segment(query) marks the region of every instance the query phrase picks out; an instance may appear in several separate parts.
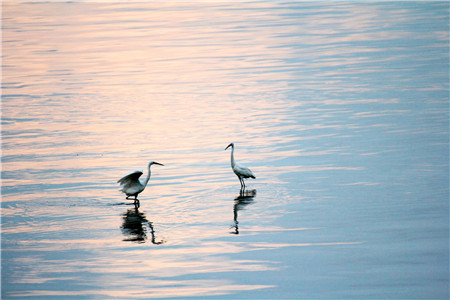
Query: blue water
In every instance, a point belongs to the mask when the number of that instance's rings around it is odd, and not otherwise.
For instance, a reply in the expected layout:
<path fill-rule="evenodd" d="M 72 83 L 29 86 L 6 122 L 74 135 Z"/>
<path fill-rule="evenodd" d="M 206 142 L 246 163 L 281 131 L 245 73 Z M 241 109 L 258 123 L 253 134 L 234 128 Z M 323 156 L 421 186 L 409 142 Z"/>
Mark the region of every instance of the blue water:
<path fill-rule="evenodd" d="M 447 299 L 449 295 L 449 7 L 448 2 L 397 2 L 379 2 L 123 3 L 37 3 L 3 2 L 2 7 L 2 299 L 110 299 L 186 298 L 407 299 Z M 139 209 L 119 191 L 117 180 L 132 170 L 145 169 L 150 159 L 165 164 L 153 167 L 149 185 L 139 196 Z M 230 167 L 230 152 L 224 148 L 234 141 L 236 161 L 249 167 L 257 178 L 247 180 L 246 190 L 241 192 L 239 182 Z"/>

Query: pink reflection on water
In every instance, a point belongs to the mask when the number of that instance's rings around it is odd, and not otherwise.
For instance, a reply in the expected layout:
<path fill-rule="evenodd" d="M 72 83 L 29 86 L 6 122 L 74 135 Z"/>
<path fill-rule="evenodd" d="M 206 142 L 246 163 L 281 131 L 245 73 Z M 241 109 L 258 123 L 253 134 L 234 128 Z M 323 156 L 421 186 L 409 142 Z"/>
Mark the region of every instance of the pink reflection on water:
<path fill-rule="evenodd" d="M 153 285 L 147 283 L 146 287 L 127 286 L 120 289 L 111 288 L 107 290 L 88 290 L 75 292 L 71 291 L 37 290 L 33 291 L 17 292 L 11 293 L 17 297 L 57 296 L 103 296 L 110 297 L 127 298 L 131 297 L 136 299 L 181 297 L 201 297 L 226 295 L 232 292 L 248 291 L 275 287 L 271 285 L 253 285 L 231 284 L 225 280 L 180 280 L 178 281 L 172 281 L 164 282 L 156 281 L 154 287 L 146 288 Z M 176 288 L 173 287 L 175 284 Z M 170 287 L 165 287 L 167 285 Z"/>
<path fill-rule="evenodd" d="M 20 215 L 20 223 L 4 227 L 4 233 L 31 237 L 16 241 L 20 249 L 40 254 L 59 253 L 70 250 L 90 253 L 94 257 L 84 261 L 69 259 L 23 261 L 32 270 L 14 283 L 44 283 L 55 281 L 54 271 L 69 275 L 64 279 L 87 283 L 82 274 L 93 274 L 100 290 L 68 291 L 32 290 L 11 293 L 16 296 L 63 296 L 76 295 L 148 298 L 159 297 L 220 295 L 273 287 L 269 285 L 249 285 L 229 280 L 165 280 L 161 278 L 223 272 L 262 272 L 278 269 L 266 261 L 231 259 L 224 255 L 288 247 L 335 246 L 341 243 L 255 243 L 249 244 L 210 241 L 228 235 L 233 219 L 233 203 L 239 184 L 229 167 L 229 153 L 222 150 L 231 142 L 237 143 L 236 158 L 252 168 L 266 193 L 265 200 L 276 199 L 279 205 L 285 201 L 272 186 L 282 183 L 281 176 L 287 173 L 355 169 L 330 165 L 308 165 L 278 166 L 276 162 L 281 159 L 327 155 L 343 149 L 292 149 L 284 146 L 299 140 L 317 139 L 328 135 L 304 136 L 307 131 L 338 128 L 339 124 L 326 125 L 316 120 L 304 123 L 297 121 L 312 112 L 292 113 L 299 105 L 282 97 L 298 70 L 312 61 L 314 68 L 348 65 L 349 60 L 319 59 L 317 48 L 300 51 L 304 60 L 287 63 L 299 55 L 299 50 L 286 45 L 297 41 L 301 45 L 317 45 L 326 40 L 333 43 L 384 37 L 372 35 L 333 36 L 337 29 L 330 27 L 330 19 L 312 25 L 310 18 L 304 21 L 312 34 L 310 39 L 300 41 L 295 35 L 301 28 L 295 21 L 281 26 L 278 14 L 251 9 L 271 6 L 267 3 L 244 4 L 248 9 L 239 14 L 218 4 L 202 10 L 202 4 L 179 8 L 174 4 L 51 3 L 45 4 L 6 3 L 4 7 L 5 27 L 19 30 L 3 30 L 5 71 L 4 80 L 9 87 L 3 105 L 3 115 L 9 119 L 3 126 L 3 170 L 9 176 L 2 183 L 9 193 L 2 201 L 13 205 L 1 212 L 8 217 Z M 149 160 L 157 160 L 167 166 L 153 172 L 148 188 L 141 194 L 141 210 L 131 214 L 115 181 L 133 169 L 144 169 Z M 138 223 L 152 223 L 153 228 L 137 237 L 144 243 L 123 243 L 131 238 L 120 229 L 127 228 L 125 217 L 141 218 Z M 317 83 L 312 71 L 301 83 L 304 89 L 318 88 L 332 90 L 340 85 L 339 81 Z M 271 226 L 247 226 L 243 222 L 241 234 L 282 233 L 282 228 Z M 343 49 L 326 46 L 321 55 L 333 56 Z M 239 220 L 254 218 L 250 209 Z M 260 204 L 269 211 L 271 206 L 268 202 Z M 350 54 L 368 49 L 346 50 Z M 137 273 L 138 280 L 126 277 Z M 265 222 L 277 216 L 272 212 Z"/>

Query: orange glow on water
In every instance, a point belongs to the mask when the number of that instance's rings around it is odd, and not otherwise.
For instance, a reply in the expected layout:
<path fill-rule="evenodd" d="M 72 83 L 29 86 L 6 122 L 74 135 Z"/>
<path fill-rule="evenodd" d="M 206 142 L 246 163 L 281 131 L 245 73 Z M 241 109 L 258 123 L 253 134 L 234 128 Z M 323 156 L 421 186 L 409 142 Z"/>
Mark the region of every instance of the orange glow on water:
<path fill-rule="evenodd" d="M 441 13 L 449 7 L 435 2 L 420 7 L 415 3 L 290 3 L 146 2 L 64 2 L 32 3 L 8 1 L 2 3 L 2 270 L 6 297 L 70 296 L 132 298 L 197 297 L 219 296 L 230 297 L 330 298 L 374 296 L 374 285 L 384 294 L 408 299 L 441 285 L 429 278 L 444 278 L 436 253 L 446 229 L 434 220 L 445 219 L 445 204 L 438 202 L 447 195 L 448 173 L 448 161 L 440 158 L 448 149 L 448 115 L 448 69 L 442 67 L 448 60 L 448 16 Z M 139 197 L 140 208 L 119 191 L 117 180 L 134 169 L 143 169 L 145 179 L 150 159 L 165 164 L 152 167 L 152 178 Z M 256 175 L 243 192 L 230 166 L 230 142 L 236 143 L 235 159 L 250 168 Z M 377 276 L 368 278 L 366 268 L 376 270 Z"/>

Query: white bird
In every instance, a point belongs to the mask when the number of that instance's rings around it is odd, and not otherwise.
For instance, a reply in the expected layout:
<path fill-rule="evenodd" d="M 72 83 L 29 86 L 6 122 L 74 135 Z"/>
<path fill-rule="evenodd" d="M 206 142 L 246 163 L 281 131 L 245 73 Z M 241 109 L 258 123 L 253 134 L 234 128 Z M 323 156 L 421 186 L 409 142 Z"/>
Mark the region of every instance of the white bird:
<path fill-rule="evenodd" d="M 157 162 L 150 161 L 148 165 L 148 174 L 145 180 L 141 182 L 138 178 L 143 174 L 143 170 L 136 170 L 128 174 L 117 181 L 122 187 L 121 191 L 127 195 L 126 199 L 129 199 L 130 196 L 134 196 L 135 203 L 137 201 L 139 201 L 136 196 L 144 190 L 150 178 L 151 174 L 151 165 L 155 164 L 159 165 L 164 166 L 164 165 Z"/>
<path fill-rule="evenodd" d="M 230 143 L 225 149 L 226 151 L 230 146 L 232 147 L 231 156 L 231 166 L 234 173 L 236 174 L 240 181 L 241 185 L 241 189 L 245 189 L 245 184 L 244 179 L 248 178 L 252 178 L 254 179 L 256 178 L 250 169 L 244 166 L 237 164 L 234 159 L 234 143 Z"/>

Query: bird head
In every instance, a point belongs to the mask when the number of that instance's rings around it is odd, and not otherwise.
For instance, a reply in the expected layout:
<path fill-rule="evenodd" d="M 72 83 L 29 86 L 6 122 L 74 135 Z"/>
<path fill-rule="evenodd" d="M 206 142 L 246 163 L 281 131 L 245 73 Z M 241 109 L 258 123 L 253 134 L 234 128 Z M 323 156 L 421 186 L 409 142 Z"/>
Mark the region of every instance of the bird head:
<path fill-rule="evenodd" d="M 152 160 L 149 164 L 150 167 L 151 165 L 155 164 L 159 165 L 164 166 L 163 164 L 153 161 Z"/>
<path fill-rule="evenodd" d="M 231 146 L 233 149 L 234 147 L 234 143 L 230 143 L 224 150 L 226 150 Z"/>

